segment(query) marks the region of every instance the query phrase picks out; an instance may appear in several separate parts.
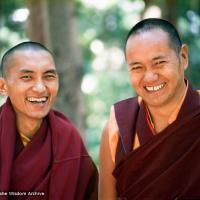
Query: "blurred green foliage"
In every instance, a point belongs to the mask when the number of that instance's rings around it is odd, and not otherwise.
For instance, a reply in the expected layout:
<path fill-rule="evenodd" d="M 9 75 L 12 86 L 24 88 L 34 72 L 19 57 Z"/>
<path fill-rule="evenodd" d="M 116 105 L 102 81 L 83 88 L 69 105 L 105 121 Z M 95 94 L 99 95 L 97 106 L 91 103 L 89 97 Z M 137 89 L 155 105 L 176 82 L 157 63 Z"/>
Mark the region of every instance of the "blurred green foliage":
<path fill-rule="evenodd" d="M 86 140 L 91 154 L 98 165 L 98 153 L 101 133 L 108 117 L 111 105 L 117 101 L 135 95 L 130 84 L 126 66 L 123 55 L 124 41 L 128 31 L 142 16 L 146 8 L 144 0 L 112 0 L 108 1 L 86 0 L 75 0 L 77 20 L 79 24 L 80 38 L 79 38 L 83 54 L 84 65 L 84 74 L 82 88 L 85 96 L 86 124 Z M 190 64 L 186 74 L 196 88 L 200 88 L 200 58 L 199 54 L 200 50 L 200 4 L 198 0 L 184 1 L 180 0 L 176 2 L 177 4 L 177 27 L 184 42 L 189 45 Z M 24 1 L 7 0 L 0 3 L 0 53 L 17 41 L 26 38 L 25 23 L 17 22 L 13 22 L 11 19 L 12 14 L 19 8 L 25 7 Z M 151 1 L 157 6 L 164 5 L 162 0 Z"/>
<path fill-rule="evenodd" d="M 129 80 L 128 74 L 126 72 L 126 68 L 124 65 L 124 68 L 117 71 L 113 72 L 113 70 L 108 70 L 101 72 L 96 72 L 90 73 L 96 80 L 97 84 L 95 89 L 89 94 L 85 94 L 86 105 L 87 115 L 86 121 L 87 127 L 86 132 L 87 140 L 90 152 L 96 163 L 98 163 L 98 158 L 99 144 L 103 127 L 104 127 L 109 115 L 110 108 L 112 104 L 118 101 L 134 95 L 133 91 L 130 85 Z"/>
<path fill-rule="evenodd" d="M 25 23 L 17 22 L 13 21 L 13 15 L 16 10 L 21 8 L 25 7 L 25 2 L 23 1 L 12 0 L 9 0 L 5 1 L 0 1 L 0 55 L 6 50 L 14 44 L 17 43 L 26 38 L 25 27 Z"/>

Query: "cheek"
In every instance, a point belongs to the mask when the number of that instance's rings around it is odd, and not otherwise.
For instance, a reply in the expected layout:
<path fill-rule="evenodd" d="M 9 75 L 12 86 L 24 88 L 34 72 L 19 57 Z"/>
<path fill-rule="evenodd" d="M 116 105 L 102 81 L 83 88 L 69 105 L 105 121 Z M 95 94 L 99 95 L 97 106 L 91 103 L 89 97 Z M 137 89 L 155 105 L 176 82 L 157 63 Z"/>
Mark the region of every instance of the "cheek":
<path fill-rule="evenodd" d="M 11 86 L 7 86 L 7 95 L 10 97 L 15 97 L 15 95 L 17 99 L 16 93 L 18 93 L 18 89 L 15 87 Z"/>
<path fill-rule="evenodd" d="M 180 76 L 181 77 L 183 72 L 179 69 L 176 70 L 172 69 L 167 71 L 166 71 L 163 76 L 167 77 L 168 78 L 172 81 L 174 82 L 178 81 L 179 78 L 180 80 Z"/>
<path fill-rule="evenodd" d="M 51 91 L 52 94 L 56 96 L 58 91 L 58 87 L 59 87 L 57 83 L 53 84 L 49 87 Z"/>
<path fill-rule="evenodd" d="M 141 75 L 137 74 L 133 74 L 129 73 L 130 79 L 131 82 L 133 87 L 136 88 L 138 87 L 140 83 L 142 78 L 141 79 Z"/>

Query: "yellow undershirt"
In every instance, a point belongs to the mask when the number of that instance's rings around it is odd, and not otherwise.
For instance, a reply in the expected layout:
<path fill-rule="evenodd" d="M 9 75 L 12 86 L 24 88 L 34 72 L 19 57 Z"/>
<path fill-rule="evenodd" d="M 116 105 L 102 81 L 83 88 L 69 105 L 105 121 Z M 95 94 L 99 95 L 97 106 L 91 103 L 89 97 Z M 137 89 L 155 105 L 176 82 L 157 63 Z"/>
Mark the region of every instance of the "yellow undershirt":
<path fill-rule="evenodd" d="M 32 140 L 23 134 L 21 133 L 20 133 L 21 139 L 24 146 L 25 146 Z"/>

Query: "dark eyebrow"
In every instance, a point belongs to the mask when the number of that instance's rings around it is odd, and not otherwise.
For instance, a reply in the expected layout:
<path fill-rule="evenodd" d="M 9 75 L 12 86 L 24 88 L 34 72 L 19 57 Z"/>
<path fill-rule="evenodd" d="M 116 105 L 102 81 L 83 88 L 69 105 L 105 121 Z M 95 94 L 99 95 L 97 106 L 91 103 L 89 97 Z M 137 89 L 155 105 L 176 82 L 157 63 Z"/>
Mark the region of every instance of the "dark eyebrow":
<path fill-rule="evenodd" d="M 131 65 L 129 66 L 137 65 L 141 65 L 141 63 L 136 61 L 133 61 L 127 64 Z"/>
<path fill-rule="evenodd" d="M 18 72 L 22 73 L 33 73 L 33 71 L 25 69 L 23 69 Z"/>
<path fill-rule="evenodd" d="M 55 74 L 56 76 L 57 72 L 55 69 L 51 69 L 46 71 L 45 70 L 45 74 L 50 73 Z"/>
<path fill-rule="evenodd" d="M 166 59 L 166 57 L 164 56 L 158 56 L 154 58 L 153 57 L 153 61 L 155 61 L 161 59 Z"/>
<path fill-rule="evenodd" d="M 57 71 L 55 69 L 52 69 L 48 70 L 44 72 L 45 74 L 50 73 L 57 74 Z M 31 70 L 25 69 L 23 69 L 18 72 L 22 73 L 35 73 Z"/>

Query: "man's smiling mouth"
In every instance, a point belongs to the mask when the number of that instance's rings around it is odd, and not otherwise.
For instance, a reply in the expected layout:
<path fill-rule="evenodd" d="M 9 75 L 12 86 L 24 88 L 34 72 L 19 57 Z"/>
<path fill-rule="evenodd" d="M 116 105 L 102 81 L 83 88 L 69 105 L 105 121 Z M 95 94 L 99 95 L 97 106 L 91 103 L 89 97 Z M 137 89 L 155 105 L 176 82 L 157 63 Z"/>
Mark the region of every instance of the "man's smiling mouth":
<path fill-rule="evenodd" d="M 39 97 L 41 98 L 35 97 L 28 97 L 27 100 L 32 103 L 43 103 L 47 102 L 48 98 L 49 97 Z"/>
<path fill-rule="evenodd" d="M 155 86 L 145 86 L 144 88 L 149 92 L 155 92 L 161 90 L 166 84 L 167 83 L 162 83 L 162 84 Z"/>

